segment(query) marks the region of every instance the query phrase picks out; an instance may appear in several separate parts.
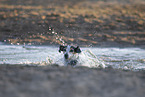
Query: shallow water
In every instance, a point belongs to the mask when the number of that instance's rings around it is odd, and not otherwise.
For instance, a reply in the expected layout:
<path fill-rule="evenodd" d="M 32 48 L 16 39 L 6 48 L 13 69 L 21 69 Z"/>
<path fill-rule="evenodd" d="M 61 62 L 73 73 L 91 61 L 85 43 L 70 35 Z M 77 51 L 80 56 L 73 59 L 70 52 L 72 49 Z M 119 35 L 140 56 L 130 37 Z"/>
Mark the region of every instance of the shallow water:
<path fill-rule="evenodd" d="M 80 55 L 80 61 L 79 65 L 91 67 L 98 67 L 98 65 L 103 64 L 105 64 L 105 66 L 111 66 L 114 68 L 119 68 L 132 70 L 145 69 L 145 49 L 137 48 L 101 48 L 90 47 L 86 48 L 81 48 L 81 49 L 83 52 L 84 53 Z M 34 46 L 28 45 L 24 47 L 25 46 L 19 45 L 8 45 L 1 43 L 0 44 L 0 64 L 15 64 L 26 65 L 24 64 L 31 65 L 47 65 L 51 63 L 53 64 L 55 63 L 59 65 L 64 65 L 63 54 L 58 52 L 58 47 L 48 46 Z M 92 52 L 93 55 L 95 55 L 95 58 L 87 52 L 88 50 Z"/>

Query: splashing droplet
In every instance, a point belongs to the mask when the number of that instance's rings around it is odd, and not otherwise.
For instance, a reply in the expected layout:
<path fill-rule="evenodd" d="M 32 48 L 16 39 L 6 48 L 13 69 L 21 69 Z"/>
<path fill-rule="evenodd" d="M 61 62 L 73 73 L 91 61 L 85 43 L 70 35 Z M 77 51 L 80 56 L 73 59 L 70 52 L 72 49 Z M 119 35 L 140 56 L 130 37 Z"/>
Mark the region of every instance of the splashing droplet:
<path fill-rule="evenodd" d="M 17 45 L 20 45 L 20 43 L 17 43 Z"/>
<path fill-rule="evenodd" d="M 54 34 L 54 31 L 51 32 Z"/>

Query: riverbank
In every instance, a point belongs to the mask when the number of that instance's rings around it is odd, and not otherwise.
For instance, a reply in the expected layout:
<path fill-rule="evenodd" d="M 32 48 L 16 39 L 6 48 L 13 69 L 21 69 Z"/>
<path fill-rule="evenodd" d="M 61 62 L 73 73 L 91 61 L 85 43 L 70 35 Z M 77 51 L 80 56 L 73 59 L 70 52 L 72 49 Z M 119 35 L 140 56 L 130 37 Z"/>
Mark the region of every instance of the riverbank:
<path fill-rule="evenodd" d="M 104 97 L 144 97 L 145 93 L 145 86 L 144 82 L 145 78 L 145 71 L 134 72 L 132 71 L 118 70 L 110 68 L 102 69 L 92 69 L 84 67 L 79 67 L 75 68 L 71 67 L 46 66 L 29 66 L 7 65 L 0 65 L 0 96 L 3 97 L 47 97 L 45 96 L 52 97 L 97 97 L 95 96 Z"/>

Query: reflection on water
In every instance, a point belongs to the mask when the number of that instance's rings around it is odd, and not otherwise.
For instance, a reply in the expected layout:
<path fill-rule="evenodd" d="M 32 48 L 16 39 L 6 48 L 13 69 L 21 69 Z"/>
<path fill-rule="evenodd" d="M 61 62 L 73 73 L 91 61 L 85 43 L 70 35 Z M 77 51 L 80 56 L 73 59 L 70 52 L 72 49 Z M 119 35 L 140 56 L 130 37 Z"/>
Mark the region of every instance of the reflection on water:
<path fill-rule="evenodd" d="M 104 64 L 107 66 L 111 66 L 114 68 L 133 69 L 133 70 L 138 69 L 144 69 L 145 67 L 145 51 L 144 49 L 136 48 L 96 48 L 92 47 L 90 48 L 82 48 L 80 49 L 84 52 L 80 55 L 79 65 L 81 65 L 91 67 L 97 67 L 100 65 Z M 63 54 L 58 52 L 58 47 L 44 46 L 27 46 L 23 47 L 22 45 L 6 45 L 2 43 L 0 43 L 0 64 L 16 64 L 39 65 L 45 65 L 51 63 L 56 63 L 59 65 L 64 65 Z M 88 52 L 88 51 L 92 52 L 91 57 Z M 95 54 L 95 58 L 94 56 Z"/>

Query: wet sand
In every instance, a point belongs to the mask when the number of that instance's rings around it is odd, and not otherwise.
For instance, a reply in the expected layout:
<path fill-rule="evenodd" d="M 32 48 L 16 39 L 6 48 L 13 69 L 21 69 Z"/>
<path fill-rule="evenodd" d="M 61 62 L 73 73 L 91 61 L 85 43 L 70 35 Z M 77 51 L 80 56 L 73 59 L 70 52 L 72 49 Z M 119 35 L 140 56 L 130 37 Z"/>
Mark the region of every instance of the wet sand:
<path fill-rule="evenodd" d="M 16 66 L 4 65 L 0 65 L 0 97 L 53 97 L 144 97 L 145 95 L 145 71 L 140 71 L 132 72 L 134 71 L 116 70 L 111 68 L 101 69 L 92 69 L 84 67 L 79 67 L 75 68 L 71 67 L 46 66 L 39 67 L 35 66 Z"/>

